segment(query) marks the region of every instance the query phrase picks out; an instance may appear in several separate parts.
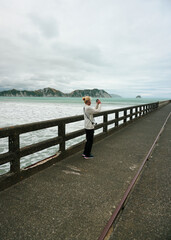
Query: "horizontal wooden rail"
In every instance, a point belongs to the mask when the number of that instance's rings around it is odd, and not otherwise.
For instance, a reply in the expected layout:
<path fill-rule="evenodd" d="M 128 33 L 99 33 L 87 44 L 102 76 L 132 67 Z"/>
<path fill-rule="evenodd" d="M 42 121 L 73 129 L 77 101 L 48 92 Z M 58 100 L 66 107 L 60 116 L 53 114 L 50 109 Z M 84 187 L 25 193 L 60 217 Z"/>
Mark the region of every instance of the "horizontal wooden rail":
<path fill-rule="evenodd" d="M 66 134 L 65 139 L 67 141 L 77 137 L 81 136 L 85 134 L 85 130 L 84 129 L 80 129 L 82 130 L 79 130 Z"/>
<path fill-rule="evenodd" d="M 1 154 L 0 155 L 0 165 L 5 164 L 12 161 L 14 157 L 14 153 L 10 152 L 5 153 Z"/>
<path fill-rule="evenodd" d="M 83 115 L 74 116 L 45 121 L 33 123 L 14 126 L 6 127 L 0 129 L 0 138 L 8 138 L 8 152 L 6 153 L 0 154 L 0 165 L 7 163 L 10 163 L 10 172 L 17 173 L 21 171 L 20 163 L 20 159 L 26 156 L 48 148 L 54 146 L 59 146 L 59 150 L 62 154 L 66 152 L 66 142 L 81 136 L 84 136 L 86 130 L 82 129 L 68 133 L 66 133 L 66 128 L 67 124 L 79 122 L 85 119 Z M 102 117 L 102 122 L 95 127 L 95 131 L 102 129 L 102 133 L 108 133 L 111 129 L 115 129 L 130 122 L 147 114 L 148 113 L 153 111 L 159 107 L 159 101 L 154 103 L 145 104 L 137 106 L 133 106 L 124 108 L 105 111 L 100 112 L 94 115 L 95 118 Z M 21 134 L 32 132 L 49 128 L 57 127 L 57 133 L 56 137 L 49 139 L 20 148 L 20 140 Z M 95 135 L 95 137 L 101 134 L 99 133 Z M 77 142 L 73 147 L 79 144 Z M 109 119 L 109 116 L 112 117 L 112 119 Z M 112 113 L 115 116 L 111 116 Z M 110 129 L 108 128 L 110 124 Z"/>
<path fill-rule="evenodd" d="M 3 128 L 0 128 L 0 138 L 4 137 L 8 137 L 10 135 L 14 133 L 21 134 L 31 132 L 48 128 L 52 127 L 57 126 L 62 122 L 62 123 L 66 124 L 79 121 L 84 119 L 83 115 L 78 115 L 80 116 L 76 116 L 64 118 L 60 118 L 58 119 L 45 121 L 33 123 L 20 125 L 7 127 Z"/>
<path fill-rule="evenodd" d="M 48 148 L 58 144 L 62 142 L 62 138 L 61 137 L 58 137 L 54 138 L 47 140 L 31 145 L 21 148 L 20 153 L 20 157 L 23 157 L 34 153 Z"/>

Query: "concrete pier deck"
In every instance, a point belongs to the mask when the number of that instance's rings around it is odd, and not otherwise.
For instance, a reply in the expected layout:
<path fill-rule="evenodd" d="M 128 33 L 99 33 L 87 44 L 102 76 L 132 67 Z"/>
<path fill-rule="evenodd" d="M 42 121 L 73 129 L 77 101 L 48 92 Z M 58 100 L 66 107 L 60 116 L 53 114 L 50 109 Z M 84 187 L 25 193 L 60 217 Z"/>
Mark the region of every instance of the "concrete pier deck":
<path fill-rule="evenodd" d="M 94 159 L 86 160 L 81 157 L 81 151 L 30 177 L 14 185 L 0 193 L 0 239 L 5 240 L 83 240 L 97 240 L 124 193 L 154 141 L 166 118 L 171 110 L 171 103 L 119 130 L 113 134 L 94 144 L 93 151 Z M 171 121 L 169 120 L 164 131 L 159 139 L 160 143 L 160 148 L 156 147 L 154 153 L 157 159 L 153 166 L 153 157 L 147 164 L 140 180 L 144 179 L 146 185 L 146 189 L 138 182 L 132 196 L 135 200 L 131 199 L 126 211 L 127 215 L 133 201 L 136 201 L 136 195 L 142 191 L 144 196 L 150 188 L 153 198 L 158 196 L 155 188 L 156 184 L 153 175 L 156 176 L 161 173 L 167 179 L 169 175 L 168 171 L 169 165 L 168 161 L 171 155 L 171 143 L 170 134 L 167 134 L 170 130 Z M 138 239 L 139 225 L 134 231 L 130 238 L 121 238 L 120 235 L 124 230 L 119 230 L 120 224 L 125 224 L 125 231 L 130 228 L 128 224 L 119 222 L 117 229 L 117 239 Z M 154 207 L 158 208 L 158 214 L 163 211 L 169 215 L 163 216 L 163 221 L 170 216 L 169 209 L 161 210 L 168 207 L 167 203 L 160 209 L 157 201 L 154 201 Z M 170 193 L 168 187 L 160 186 L 163 198 L 168 199 Z M 153 209 L 147 208 L 149 215 L 153 213 Z M 150 182 L 145 178 L 150 174 Z M 154 227 L 160 220 L 153 222 Z M 146 222 L 145 216 L 141 223 Z M 145 198 L 143 204 L 148 204 Z M 123 220 L 128 218 L 123 215 Z M 167 155 L 165 145 L 167 143 Z M 165 167 L 161 168 L 163 162 Z M 159 156 L 165 156 L 161 159 Z M 135 212 L 140 210 L 131 210 Z M 152 171 L 152 175 L 148 171 Z"/>
<path fill-rule="evenodd" d="M 144 240 L 167 240 L 171 239 L 171 116 L 166 126 L 160 137 L 160 138 L 152 154 L 150 159 L 145 166 L 143 172 L 138 181 L 121 215 L 113 233 L 110 240 L 126 240 L 131 239 Z"/>

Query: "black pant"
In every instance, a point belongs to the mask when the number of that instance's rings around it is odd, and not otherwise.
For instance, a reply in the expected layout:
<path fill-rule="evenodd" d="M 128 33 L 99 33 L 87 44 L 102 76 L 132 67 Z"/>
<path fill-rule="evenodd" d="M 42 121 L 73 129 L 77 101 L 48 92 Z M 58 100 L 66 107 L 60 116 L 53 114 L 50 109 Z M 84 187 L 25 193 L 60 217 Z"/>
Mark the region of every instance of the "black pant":
<path fill-rule="evenodd" d="M 94 131 L 94 129 L 90 129 L 89 131 L 89 129 L 85 129 L 86 135 L 86 142 L 84 150 L 84 154 L 88 157 L 90 156 L 93 143 Z"/>

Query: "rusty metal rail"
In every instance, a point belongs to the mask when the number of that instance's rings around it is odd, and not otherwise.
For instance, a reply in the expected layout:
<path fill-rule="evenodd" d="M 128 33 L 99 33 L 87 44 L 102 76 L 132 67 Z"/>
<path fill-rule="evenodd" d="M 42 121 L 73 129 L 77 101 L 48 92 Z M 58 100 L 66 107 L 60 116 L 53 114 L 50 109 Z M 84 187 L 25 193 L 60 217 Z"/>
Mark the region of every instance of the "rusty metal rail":
<path fill-rule="evenodd" d="M 142 171 L 144 166 L 152 153 L 153 150 L 162 132 L 163 131 L 166 124 L 168 120 L 171 115 L 171 112 L 170 112 L 165 121 L 156 138 L 149 151 L 143 161 L 140 167 L 135 176 L 132 180 L 129 186 L 125 192 L 124 195 L 119 204 L 112 215 L 105 227 L 103 231 L 98 239 L 99 240 L 105 240 L 105 239 L 109 232 L 110 234 L 110 230 L 113 231 L 114 229 L 114 225 L 120 213 L 124 207 L 127 200 L 140 175 Z"/>
<path fill-rule="evenodd" d="M 23 157 L 34 153 L 48 148 L 52 146 L 59 146 L 60 155 L 65 155 L 68 150 L 66 147 L 66 142 L 77 137 L 85 135 L 84 129 L 78 130 L 70 133 L 66 133 L 66 128 L 67 124 L 72 123 L 78 122 L 83 120 L 83 115 L 78 115 L 80 116 L 75 116 L 45 121 L 28 124 L 14 126 L 2 128 L 0 130 L 0 138 L 8 138 L 8 150 L 6 153 L 0 154 L 0 165 L 7 163 L 10 163 L 10 173 L 19 174 L 22 170 L 20 164 L 20 159 Z M 105 111 L 99 113 L 94 116 L 95 118 L 100 116 L 103 118 L 102 122 L 96 126 L 95 130 L 102 129 L 102 133 L 97 134 L 96 137 L 101 134 L 102 135 L 106 134 L 112 130 L 125 125 L 130 122 L 147 114 L 155 110 L 159 107 L 159 102 L 152 103 L 146 104 L 124 108 Z M 21 134 L 35 131 L 49 128 L 52 127 L 57 127 L 57 136 L 53 138 L 20 148 L 20 136 Z M 109 120 L 109 115 L 110 117 L 112 113 L 114 118 Z M 72 148 L 77 147 L 78 143 L 74 145 L 73 144 Z M 59 155 L 57 153 L 56 159 Z"/>

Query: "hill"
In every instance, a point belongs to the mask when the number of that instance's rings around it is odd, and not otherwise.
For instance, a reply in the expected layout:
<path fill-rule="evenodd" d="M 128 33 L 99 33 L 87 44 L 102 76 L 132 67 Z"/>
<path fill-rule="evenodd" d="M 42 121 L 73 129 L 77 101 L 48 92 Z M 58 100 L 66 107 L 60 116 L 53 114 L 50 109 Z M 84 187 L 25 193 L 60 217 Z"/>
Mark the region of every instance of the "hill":
<path fill-rule="evenodd" d="M 121 96 L 116 94 L 110 94 L 112 98 L 121 98 Z"/>
<path fill-rule="evenodd" d="M 70 93 L 64 93 L 58 90 L 51 88 L 43 88 L 45 89 L 34 90 L 36 91 L 18 90 L 14 89 L 0 92 L 0 96 L 9 97 L 82 97 L 87 95 L 92 97 L 107 98 L 111 98 L 112 96 L 105 91 L 104 90 L 94 89 L 76 90 Z"/>
<path fill-rule="evenodd" d="M 93 97 L 106 98 L 111 98 L 111 95 L 106 92 L 107 91 L 96 89 L 87 89 L 83 90 L 76 90 L 70 93 L 69 96 L 70 97 L 78 97 L 89 96 Z"/>

